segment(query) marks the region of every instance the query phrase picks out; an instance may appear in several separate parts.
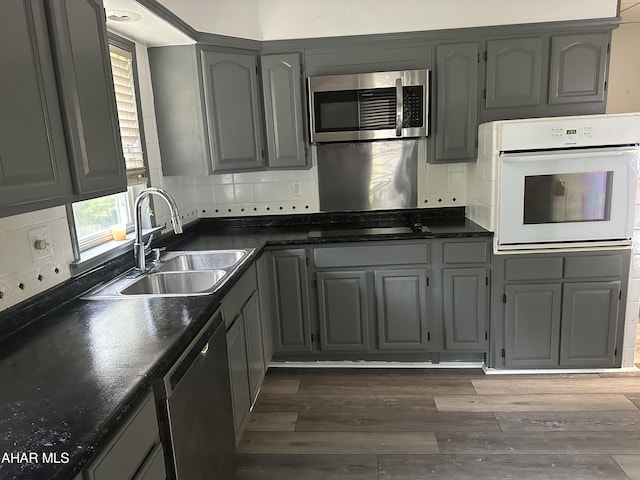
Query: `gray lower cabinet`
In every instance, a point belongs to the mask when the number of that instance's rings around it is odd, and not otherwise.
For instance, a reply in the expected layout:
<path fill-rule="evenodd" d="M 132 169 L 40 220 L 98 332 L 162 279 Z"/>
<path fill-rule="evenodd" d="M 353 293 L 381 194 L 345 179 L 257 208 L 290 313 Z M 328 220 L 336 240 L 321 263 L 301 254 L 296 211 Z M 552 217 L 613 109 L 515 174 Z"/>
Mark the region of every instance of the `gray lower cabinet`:
<path fill-rule="evenodd" d="M 617 351 L 623 340 L 624 309 L 619 306 L 625 301 L 628 272 L 629 251 L 568 254 L 512 255 L 500 260 L 498 266 L 501 271 L 499 275 L 507 280 L 503 287 L 497 287 L 503 294 L 502 298 L 504 318 L 504 345 L 501 355 L 504 359 L 504 366 L 524 368 L 549 367 L 604 368 L 620 365 L 621 357 Z M 493 311 L 498 316 L 498 308 Z"/>
<path fill-rule="evenodd" d="M 125 168 L 117 123 L 117 117 L 102 3 L 98 0 L 67 0 L 46 4 L 32 0 L 15 0 L 3 4 L 0 25 L 4 63 L 7 67 L 0 74 L 2 86 L 0 120 L 0 217 L 16 214 L 125 190 L 126 186 Z"/>
<path fill-rule="evenodd" d="M 489 292 L 487 268 L 475 267 L 473 268 L 447 268 L 443 270 L 443 308 L 444 330 L 444 347 L 448 350 L 460 350 L 480 352 L 486 350 L 488 337 L 487 329 Z"/>
<path fill-rule="evenodd" d="M 590 34 L 553 36 L 551 40 L 551 63 L 549 97 L 549 104 L 555 104 L 585 102 L 605 102 L 607 66 L 608 62 L 610 32 Z"/>
<path fill-rule="evenodd" d="M 369 326 L 370 322 L 368 289 L 367 287 L 367 271 L 342 271 L 338 272 L 317 272 L 318 314 L 320 348 L 324 351 L 369 351 Z"/>
<path fill-rule="evenodd" d="M 142 402 L 128 417 L 124 426 L 113 436 L 111 441 L 90 461 L 83 471 L 83 479 L 90 480 L 134 479 L 139 480 L 160 480 L 166 478 L 165 463 L 162 445 L 160 442 L 156 412 L 153 396 L 149 393 Z"/>
<path fill-rule="evenodd" d="M 305 125 L 302 90 L 302 77 L 300 56 L 297 52 L 289 54 L 280 54 L 264 55 L 260 57 L 263 95 L 268 166 L 272 168 L 288 168 L 305 167 L 307 163 L 305 149 L 304 126 Z"/>
<path fill-rule="evenodd" d="M 428 285 L 426 268 L 418 269 L 375 270 L 375 287 L 378 348 L 382 350 L 406 350 L 427 349 L 430 341 L 429 324 L 429 306 L 427 298 L 431 298 Z"/>
<path fill-rule="evenodd" d="M 248 418 L 250 409 L 258 394 L 265 372 L 264 344 L 260 300 L 257 279 L 257 266 L 251 265 L 222 301 L 222 309 L 227 330 L 227 344 L 230 382 L 236 440 L 240 438 Z"/>
<path fill-rule="evenodd" d="M 257 397 L 260 385 L 264 377 L 265 371 L 263 341 L 262 326 L 258 293 L 254 292 L 242 309 L 242 316 L 244 324 L 246 338 L 250 396 L 252 401 Z"/>
<path fill-rule="evenodd" d="M 306 353 L 312 351 L 310 315 L 309 310 L 309 282 L 306 263 L 307 258 L 305 249 L 272 250 L 271 254 L 272 296 L 273 300 L 272 309 L 272 326 L 273 348 L 274 353 Z"/>
<path fill-rule="evenodd" d="M 478 45 L 475 41 L 470 43 L 443 44 L 436 47 L 435 96 L 435 108 L 436 120 L 434 128 L 435 140 L 435 155 L 431 163 L 455 161 L 470 161 L 475 160 L 477 128 L 478 62 L 479 58 Z"/>
<path fill-rule="evenodd" d="M 566 283 L 563 287 L 562 318 L 562 325 L 560 339 L 560 363 L 565 366 L 587 367 L 595 365 L 613 366 L 619 299 L 621 285 L 619 281 L 607 282 Z"/>
<path fill-rule="evenodd" d="M 559 362 L 559 340 L 561 309 L 561 284 L 527 284 L 525 285 L 506 285 L 505 290 L 506 307 L 505 340 L 505 365 L 512 367 L 550 367 L 557 366 Z"/>
<path fill-rule="evenodd" d="M 262 130 L 257 75 L 257 57 L 253 54 L 246 54 L 222 52 L 203 49 L 200 54 L 203 81 L 204 99 L 212 172 L 235 171 L 260 168 L 263 164 Z"/>
<path fill-rule="evenodd" d="M 238 315 L 234 320 L 231 327 L 227 332 L 227 345 L 230 375 L 230 382 L 233 407 L 234 423 L 236 434 L 236 441 L 238 440 L 245 422 L 248 417 L 251 405 L 251 398 L 249 386 L 249 373 L 247 359 L 247 352 L 245 332 L 245 327 L 242 315 Z"/>

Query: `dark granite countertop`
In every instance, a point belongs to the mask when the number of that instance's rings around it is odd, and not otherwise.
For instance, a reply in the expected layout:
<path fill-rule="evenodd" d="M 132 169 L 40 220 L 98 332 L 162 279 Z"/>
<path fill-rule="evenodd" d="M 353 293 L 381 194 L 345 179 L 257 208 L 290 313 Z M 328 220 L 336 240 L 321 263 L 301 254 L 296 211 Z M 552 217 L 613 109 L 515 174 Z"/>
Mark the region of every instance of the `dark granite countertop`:
<path fill-rule="evenodd" d="M 163 375 L 218 307 L 223 297 L 235 283 L 233 278 L 217 294 L 201 297 L 148 298 L 127 298 L 112 300 L 63 299 L 64 292 L 73 291 L 73 286 L 47 292 L 36 300 L 49 309 L 32 322 L 0 341 L 0 478 L 46 480 L 73 478 L 126 419 L 128 410 L 137 404 L 150 389 L 152 378 Z M 253 257 L 257 257 L 265 246 L 276 246 L 378 240 L 483 236 L 492 234 L 463 217 L 457 216 L 417 220 L 426 228 L 413 231 L 407 228 L 406 219 L 397 220 L 391 216 L 373 222 L 334 223 L 324 227 L 312 222 L 283 226 L 271 223 L 243 224 L 203 220 L 193 227 L 171 247 L 177 250 L 199 250 L 241 248 L 256 248 Z M 35 316 L 38 309 L 30 304 L 0 313 L 0 320 L 17 322 L 13 317 Z M 87 290 L 91 282 L 84 277 L 74 281 Z M 250 258 L 235 279 L 254 261 Z"/>

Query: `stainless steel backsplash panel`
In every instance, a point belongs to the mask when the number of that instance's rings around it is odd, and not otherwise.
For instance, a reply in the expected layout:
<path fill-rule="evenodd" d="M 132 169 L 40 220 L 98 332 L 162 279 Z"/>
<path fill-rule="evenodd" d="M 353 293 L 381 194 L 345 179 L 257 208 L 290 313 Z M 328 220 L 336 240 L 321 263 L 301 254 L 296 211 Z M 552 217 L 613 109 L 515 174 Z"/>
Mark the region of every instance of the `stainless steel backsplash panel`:
<path fill-rule="evenodd" d="M 410 208 L 417 207 L 417 179 L 418 139 L 402 140 L 325 144 L 317 145 L 317 155 L 320 211 L 347 211 Z"/>

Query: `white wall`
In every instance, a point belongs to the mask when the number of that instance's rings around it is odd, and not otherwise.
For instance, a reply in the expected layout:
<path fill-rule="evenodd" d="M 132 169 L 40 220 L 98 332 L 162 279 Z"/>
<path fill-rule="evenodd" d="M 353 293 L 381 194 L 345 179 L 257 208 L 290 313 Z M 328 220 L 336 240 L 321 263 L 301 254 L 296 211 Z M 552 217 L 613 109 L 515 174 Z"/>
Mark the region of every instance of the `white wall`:
<path fill-rule="evenodd" d="M 621 7 L 621 15 L 622 19 L 620 27 L 612 32 L 612 38 L 609 77 L 608 82 L 607 113 L 623 113 L 640 111 L 640 56 L 637 51 L 640 46 L 640 4 L 636 3 L 622 2 Z"/>
<path fill-rule="evenodd" d="M 495 25 L 611 17 L 616 16 L 617 0 L 535 0 L 428 0 L 230 0 L 211 2 L 203 0 L 159 0 L 168 8 L 198 31 L 262 40 L 271 40 L 430 30 Z"/>

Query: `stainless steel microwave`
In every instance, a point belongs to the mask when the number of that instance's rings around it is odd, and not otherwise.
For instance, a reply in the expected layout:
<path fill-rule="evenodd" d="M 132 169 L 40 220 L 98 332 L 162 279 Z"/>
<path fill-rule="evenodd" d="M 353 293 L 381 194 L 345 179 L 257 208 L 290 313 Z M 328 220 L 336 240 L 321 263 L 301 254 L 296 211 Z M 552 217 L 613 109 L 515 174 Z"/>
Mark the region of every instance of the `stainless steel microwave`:
<path fill-rule="evenodd" d="M 311 142 L 315 143 L 422 137 L 428 136 L 429 70 L 420 70 L 394 71 L 357 74 L 308 77 L 308 84 Z"/>

